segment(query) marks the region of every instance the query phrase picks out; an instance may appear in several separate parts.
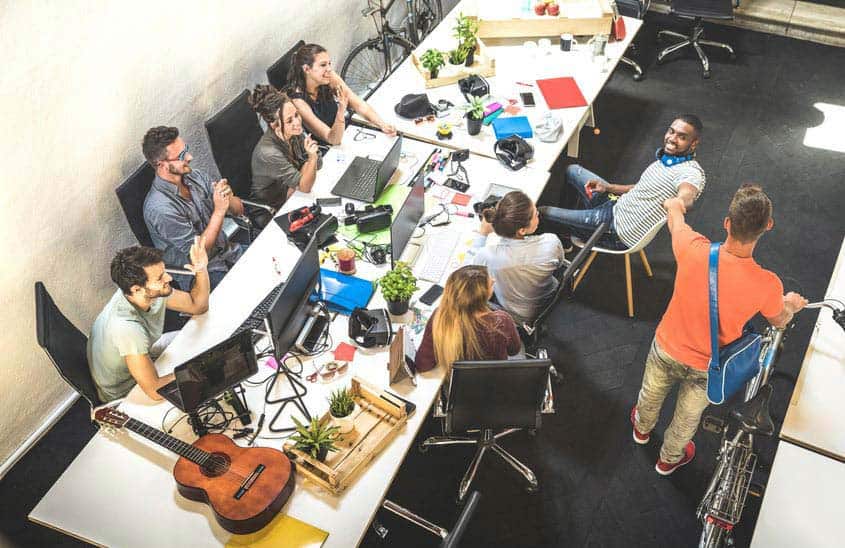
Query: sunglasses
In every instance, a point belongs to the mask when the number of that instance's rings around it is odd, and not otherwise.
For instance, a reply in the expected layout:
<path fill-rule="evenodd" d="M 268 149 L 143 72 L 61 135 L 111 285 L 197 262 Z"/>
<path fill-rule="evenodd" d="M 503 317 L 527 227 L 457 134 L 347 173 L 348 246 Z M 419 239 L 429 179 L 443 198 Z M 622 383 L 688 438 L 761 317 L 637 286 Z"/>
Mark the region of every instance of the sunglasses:
<path fill-rule="evenodd" d="M 343 361 L 331 361 L 324 364 L 312 374 L 307 376 L 306 380 L 313 383 L 318 380 L 323 383 L 327 383 L 342 377 L 348 373 L 349 369 L 349 362 Z"/>
<path fill-rule="evenodd" d="M 370 139 L 374 139 L 376 136 L 375 134 L 367 132 L 359 128 L 353 138 L 354 141 L 361 141 Z"/>
<path fill-rule="evenodd" d="M 422 124 L 424 122 L 433 122 L 436 118 L 434 114 L 429 114 L 428 116 L 416 118 L 414 121 L 415 124 L 418 125 Z"/>
<path fill-rule="evenodd" d="M 168 162 L 179 161 L 184 161 L 185 158 L 189 150 L 189 146 L 186 142 L 184 149 L 178 154 L 176 158 L 170 159 L 166 158 L 162 161 Z"/>

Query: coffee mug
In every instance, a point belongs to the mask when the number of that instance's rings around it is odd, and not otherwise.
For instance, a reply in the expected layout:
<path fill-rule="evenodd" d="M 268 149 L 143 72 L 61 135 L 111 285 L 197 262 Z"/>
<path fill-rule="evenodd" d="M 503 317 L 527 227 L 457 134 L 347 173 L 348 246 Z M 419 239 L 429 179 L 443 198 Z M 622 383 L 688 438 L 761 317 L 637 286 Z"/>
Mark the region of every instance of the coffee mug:
<path fill-rule="evenodd" d="M 573 44 L 578 44 L 577 40 L 573 36 L 572 34 L 567 33 L 560 35 L 560 47 L 561 51 L 566 51 L 566 52 L 570 51 Z"/>
<path fill-rule="evenodd" d="M 538 46 L 541 52 L 545 55 L 551 54 L 551 40 L 547 38 L 542 38 L 538 40 Z"/>

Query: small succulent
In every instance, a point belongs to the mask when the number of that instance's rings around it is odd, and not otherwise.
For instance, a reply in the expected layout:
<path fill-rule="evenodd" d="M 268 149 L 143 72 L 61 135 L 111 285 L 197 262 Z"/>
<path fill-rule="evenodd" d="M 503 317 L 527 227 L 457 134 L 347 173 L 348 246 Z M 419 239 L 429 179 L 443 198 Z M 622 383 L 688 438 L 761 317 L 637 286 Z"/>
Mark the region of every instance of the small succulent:
<path fill-rule="evenodd" d="M 355 401 L 350 390 L 346 388 L 342 388 L 332 392 L 329 401 L 329 406 L 331 415 L 336 418 L 341 418 L 346 417 L 353 412 L 355 405 Z"/>
<path fill-rule="evenodd" d="M 337 451 L 337 447 L 333 444 L 339 438 L 338 427 L 321 424 L 319 420 L 315 418 L 311 420 L 309 425 L 307 426 L 298 421 L 296 417 L 291 417 L 296 427 L 296 432 L 289 439 L 295 443 L 296 449 L 303 451 L 309 454 L 314 458 L 320 460 L 320 454 L 324 455 L 329 451 Z"/>

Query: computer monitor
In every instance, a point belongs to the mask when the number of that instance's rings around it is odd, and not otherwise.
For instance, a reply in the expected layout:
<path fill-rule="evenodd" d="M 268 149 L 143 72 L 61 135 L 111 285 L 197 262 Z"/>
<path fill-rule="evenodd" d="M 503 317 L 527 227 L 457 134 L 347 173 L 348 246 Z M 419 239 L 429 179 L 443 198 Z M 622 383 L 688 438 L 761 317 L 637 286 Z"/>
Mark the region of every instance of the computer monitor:
<path fill-rule="evenodd" d="M 309 297 L 312 291 L 319 281 L 320 276 L 319 261 L 319 248 L 316 238 L 312 238 L 302 252 L 287 281 L 274 302 L 271 306 L 266 319 L 270 336 L 273 342 L 276 358 L 280 359 L 291 347 L 302 329 L 309 316 Z"/>
<path fill-rule="evenodd" d="M 258 369 L 250 331 L 245 331 L 230 338 L 176 367 L 174 372 L 183 411 L 190 412 L 197 410 L 203 404 L 216 398 L 221 394 L 256 373 Z"/>
<path fill-rule="evenodd" d="M 424 199 L 424 187 L 423 178 L 418 178 L 396 216 L 393 220 L 390 228 L 391 248 L 391 266 L 395 267 L 406 247 L 422 216 L 425 208 Z"/>

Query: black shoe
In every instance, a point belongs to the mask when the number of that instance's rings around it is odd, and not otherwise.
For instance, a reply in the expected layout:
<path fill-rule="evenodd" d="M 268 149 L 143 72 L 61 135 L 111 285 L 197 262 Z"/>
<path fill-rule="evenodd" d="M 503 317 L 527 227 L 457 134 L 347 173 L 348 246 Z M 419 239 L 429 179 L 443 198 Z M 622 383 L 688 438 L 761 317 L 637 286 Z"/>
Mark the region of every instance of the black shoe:
<path fill-rule="evenodd" d="M 564 252 L 568 254 L 574 250 L 574 246 L 569 236 L 560 235 L 559 238 L 562 244 Z"/>

